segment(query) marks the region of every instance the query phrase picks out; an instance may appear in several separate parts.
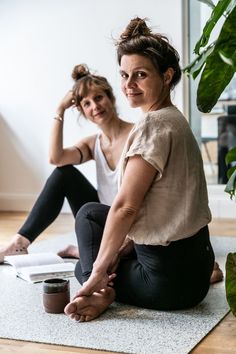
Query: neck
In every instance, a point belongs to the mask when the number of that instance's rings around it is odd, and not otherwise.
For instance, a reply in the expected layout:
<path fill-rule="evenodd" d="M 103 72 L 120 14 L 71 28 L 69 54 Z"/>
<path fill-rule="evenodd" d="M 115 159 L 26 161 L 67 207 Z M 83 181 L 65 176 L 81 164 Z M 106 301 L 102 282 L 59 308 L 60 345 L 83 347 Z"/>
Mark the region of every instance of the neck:
<path fill-rule="evenodd" d="M 143 110 L 144 113 L 152 111 L 154 111 L 171 106 L 173 106 L 173 103 L 171 101 L 170 95 L 169 93 L 161 99 L 162 100 L 158 99 L 149 107 L 145 107 Z"/>
<path fill-rule="evenodd" d="M 105 125 L 101 127 L 101 129 L 105 138 L 108 141 L 106 142 L 112 143 L 112 141 L 116 140 L 120 134 L 124 122 L 117 116 L 116 116 L 109 122 Z"/>

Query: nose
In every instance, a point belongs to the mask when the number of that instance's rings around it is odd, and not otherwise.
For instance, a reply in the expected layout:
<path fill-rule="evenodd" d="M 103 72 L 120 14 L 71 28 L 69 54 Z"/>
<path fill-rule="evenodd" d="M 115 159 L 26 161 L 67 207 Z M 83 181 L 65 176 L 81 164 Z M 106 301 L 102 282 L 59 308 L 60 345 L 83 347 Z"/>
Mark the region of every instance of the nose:
<path fill-rule="evenodd" d="M 93 101 L 91 105 L 93 110 L 94 110 L 98 109 L 99 105 L 99 103 L 95 101 Z"/>
<path fill-rule="evenodd" d="M 136 84 L 135 80 L 133 76 L 130 76 L 126 81 L 126 87 L 129 88 L 134 88 L 132 87 L 136 86 Z"/>

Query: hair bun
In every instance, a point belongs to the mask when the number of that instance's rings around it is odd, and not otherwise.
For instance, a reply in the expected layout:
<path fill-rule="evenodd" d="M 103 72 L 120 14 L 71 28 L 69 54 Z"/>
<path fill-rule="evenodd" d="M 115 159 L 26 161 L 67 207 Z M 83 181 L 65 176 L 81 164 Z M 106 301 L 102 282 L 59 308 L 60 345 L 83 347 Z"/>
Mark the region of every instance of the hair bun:
<path fill-rule="evenodd" d="M 125 30 L 121 35 L 120 38 L 120 42 L 122 42 L 138 36 L 147 36 L 151 35 L 152 31 L 151 30 L 147 25 L 145 21 L 148 19 L 144 18 L 146 19 L 142 19 L 138 17 L 132 19 L 128 25 Z"/>
<path fill-rule="evenodd" d="M 76 65 L 73 70 L 71 76 L 74 81 L 77 81 L 83 77 L 89 75 L 90 73 L 89 69 L 88 68 L 85 64 L 78 64 L 80 65 Z"/>

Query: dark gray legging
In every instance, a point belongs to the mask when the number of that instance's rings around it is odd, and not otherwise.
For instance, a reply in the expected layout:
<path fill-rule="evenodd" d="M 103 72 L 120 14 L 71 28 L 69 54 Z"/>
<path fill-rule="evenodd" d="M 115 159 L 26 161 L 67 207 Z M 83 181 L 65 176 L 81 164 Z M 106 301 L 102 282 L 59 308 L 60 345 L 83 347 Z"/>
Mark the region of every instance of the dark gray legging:
<path fill-rule="evenodd" d="M 212 273 L 214 262 L 214 255 L 209 238 L 208 226 L 205 226 L 197 233 L 189 238 L 173 242 L 168 246 L 135 245 L 134 251 L 129 256 L 121 260 L 114 283 L 117 301 L 137 306 L 154 309 L 163 310 L 174 310 L 192 307 L 199 303 L 206 295 L 209 289 L 210 277 Z M 76 232 L 80 255 L 80 259 L 77 263 L 75 271 L 76 277 L 81 284 L 86 281 L 91 273 L 94 262 L 98 253 L 107 216 L 109 210 L 108 206 L 97 203 L 88 203 L 81 208 L 78 213 L 76 219 Z"/>
<path fill-rule="evenodd" d="M 43 231 L 54 221 L 61 211 L 65 198 L 68 200 L 71 209 L 74 216 L 75 217 L 78 211 L 85 203 L 93 201 L 95 202 L 99 202 L 97 191 L 83 175 L 78 169 L 71 165 L 55 168 L 54 170 L 47 180 L 45 185 L 24 224 L 17 233 L 24 236 L 31 242 L 35 240 L 39 234 Z"/>

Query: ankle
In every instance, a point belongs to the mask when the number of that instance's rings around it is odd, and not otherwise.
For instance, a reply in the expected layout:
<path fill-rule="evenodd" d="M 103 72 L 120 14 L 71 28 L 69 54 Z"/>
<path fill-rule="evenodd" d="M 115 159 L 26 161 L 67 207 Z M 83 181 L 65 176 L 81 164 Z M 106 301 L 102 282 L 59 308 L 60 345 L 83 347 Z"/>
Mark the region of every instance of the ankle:
<path fill-rule="evenodd" d="M 22 247 L 27 248 L 28 248 L 28 247 L 30 244 L 30 242 L 26 237 L 19 234 L 17 234 L 13 236 L 12 239 L 12 243 L 13 243 Z"/>

